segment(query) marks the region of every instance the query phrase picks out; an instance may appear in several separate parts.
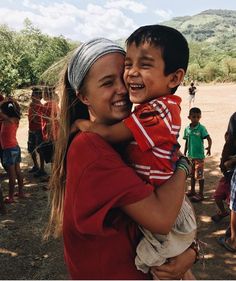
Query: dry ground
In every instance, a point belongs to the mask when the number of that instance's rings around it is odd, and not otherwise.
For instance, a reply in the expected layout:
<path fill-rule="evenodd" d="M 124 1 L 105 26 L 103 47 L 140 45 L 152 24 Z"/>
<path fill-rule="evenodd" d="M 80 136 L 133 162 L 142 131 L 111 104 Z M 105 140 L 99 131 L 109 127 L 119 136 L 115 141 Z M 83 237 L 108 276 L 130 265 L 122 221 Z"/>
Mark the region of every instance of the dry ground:
<path fill-rule="evenodd" d="M 46 223 L 48 213 L 47 204 L 47 191 L 43 191 L 43 186 L 48 184 L 35 179 L 27 173 L 31 162 L 28 156 L 26 148 L 27 136 L 27 121 L 23 118 L 18 134 L 18 139 L 22 148 L 23 161 L 22 166 L 25 179 L 25 189 L 28 195 L 28 198 L 20 200 L 10 206 L 7 206 L 7 215 L 0 215 L 0 279 L 68 279 L 63 259 L 63 253 L 61 241 L 51 239 L 48 243 L 42 241 L 42 233 Z M 236 85 L 215 85 L 199 86 L 196 97 L 195 106 L 202 108 L 202 118 L 201 122 L 206 126 L 213 140 L 212 156 L 206 159 L 206 183 L 205 188 L 206 200 L 201 203 L 195 203 L 194 207 L 197 213 L 199 237 L 208 244 L 205 255 L 206 261 L 205 270 L 200 264 L 196 264 L 193 269 L 197 279 L 236 279 L 236 255 L 227 251 L 216 243 L 216 238 L 223 234 L 229 222 L 229 218 L 227 218 L 219 224 L 212 223 L 210 216 L 214 214 L 216 209 L 212 197 L 216 184 L 221 175 L 218 167 L 220 154 L 222 149 L 224 139 L 224 135 L 230 115 L 236 110 L 235 105 Z M 188 98 L 187 87 L 182 87 L 178 90 L 178 94 L 183 98 L 182 111 L 183 129 L 188 123 Z M 7 181 L 1 169 L 1 177 L 4 190 L 4 194 L 7 194 Z M 182 146 L 184 141 L 179 139 Z M 50 166 L 47 166 L 47 170 L 50 171 Z"/>

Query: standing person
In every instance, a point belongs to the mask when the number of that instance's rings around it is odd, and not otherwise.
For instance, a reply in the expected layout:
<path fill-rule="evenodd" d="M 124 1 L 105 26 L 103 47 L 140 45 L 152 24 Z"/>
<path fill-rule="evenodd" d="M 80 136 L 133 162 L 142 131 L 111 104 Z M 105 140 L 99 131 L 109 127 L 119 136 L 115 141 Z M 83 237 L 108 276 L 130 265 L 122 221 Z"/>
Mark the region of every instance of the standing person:
<path fill-rule="evenodd" d="M 58 124 L 59 108 L 57 100 L 56 102 L 56 98 L 55 89 L 52 87 L 47 87 L 44 91 L 44 100 L 47 102 L 43 105 L 42 124 L 43 143 L 40 148 L 42 152 L 43 156 L 44 159 L 46 163 L 52 163 L 53 159 L 54 147 L 55 141 L 57 140 L 58 132 Z"/>
<path fill-rule="evenodd" d="M 214 198 L 216 205 L 218 209 L 217 213 L 211 217 L 212 220 L 217 223 L 221 221 L 224 218 L 229 215 L 228 211 L 225 207 L 225 202 L 229 207 L 230 197 L 230 182 L 232 177 L 233 171 L 234 170 L 230 167 L 226 167 L 228 162 L 227 161 L 231 159 L 234 153 L 235 154 L 236 154 L 236 150 L 231 152 L 233 154 L 231 155 L 227 155 L 227 159 L 225 153 L 225 149 L 223 149 L 221 157 L 220 166 L 221 171 L 223 175 L 220 179 L 217 185 L 216 189 L 214 193 Z M 228 134 L 226 131 L 225 136 L 225 141 L 226 143 L 228 138 Z"/>
<path fill-rule="evenodd" d="M 2 157 L 2 151 L 1 142 L 0 145 L 0 159 L 2 166 L 3 166 Z M 0 103 L 2 103 L 4 99 L 4 97 L 1 93 L 0 95 Z M 4 120 L 0 119 L 0 130 L 1 132 L 1 128 L 2 122 Z M 6 170 L 6 167 L 3 167 L 5 170 Z"/>
<path fill-rule="evenodd" d="M 17 180 L 19 191 L 16 195 L 20 198 L 24 198 L 23 185 L 23 177 L 21 171 L 20 165 L 21 159 L 21 150 L 18 144 L 16 136 L 17 130 L 19 126 L 20 114 L 20 109 L 19 105 L 15 102 L 11 100 L 5 101 L 1 104 L 1 108 L 0 117 L 3 121 L 1 127 L 1 132 L 0 136 L 1 146 L 3 150 L 3 165 L 6 167 L 9 181 L 9 195 L 5 198 L 4 202 L 9 204 L 14 202 L 14 196 L 15 182 L 17 177 Z"/>
<path fill-rule="evenodd" d="M 193 106 L 195 101 L 195 95 L 197 91 L 196 85 L 195 87 L 193 80 L 192 82 L 191 80 L 190 87 L 188 88 L 189 96 L 189 108 L 190 110 Z"/>
<path fill-rule="evenodd" d="M 51 215 L 49 223 L 48 233 L 53 232 L 56 236 L 63 230 L 65 260 L 72 279 L 149 279 L 150 275 L 137 270 L 134 263 L 135 250 L 141 236 L 137 223 L 151 230 L 165 234 L 168 233 L 177 216 L 183 200 L 187 166 L 179 165 L 175 173 L 164 185 L 154 192 L 153 187 L 145 183 L 135 174 L 133 170 L 125 165 L 117 152 L 123 150 L 121 145 L 112 147 L 98 135 L 93 133 L 80 133 L 75 136 L 68 146 L 69 137 L 72 124 L 77 118 L 89 119 L 102 124 L 113 124 L 128 116 L 131 108 L 126 89 L 123 82 L 124 50 L 110 40 L 99 38 L 82 44 L 75 52 L 64 75 L 60 119 L 61 123 L 60 136 L 57 143 L 51 183 Z M 192 265 L 195 254 L 192 249 L 188 249 L 170 263 L 153 269 L 153 273 L 159 277 L 167 279 L 180 278 Z M 84 103 L 86 97 L 90 103 Z M 161 215 L 166 214 L 165 218 Z"/>
<path fill-rule="evenodd" d="M 122 121 L 111 126 L 107 126 L 103 124 L 86 121 L 81 121 L 81 129 L 97 133 L 112 143 L 128 141 L 132 141 L 128 146 L 126 156 L 129 162 L 143 180 L 152 184 L 157 188 L 169 179 L 176 169 L 176 163 L 178 156 L 179 145 L 177 140 L 181 124 L 180 113 L 180 106 L 181 98 L 177 96 L 173 95 L 182 81 L 186 72 L 188 63 L 189 55 L 188 43 L 181 33 L 175 29 L 165 26 L 155 25 L 141 27 L 132 33 L 127 40 L 127 52 L 125 60 L 125 67 L 124 78 L 131 102 L 139 104 L 131 115 Z M 189 202 L 184 201 L 177 220 L 170 233 L 166 236 L 152 233 L 148 230 L 142 228 L 144 237 L 137 247 L 137 256 L 135 260 L 137 268 L 145 273 L 149 271 L 150 267 L 163 264 L 169 258 L 177 255 L 186 250 L 192 243 L 196 235 L 196 222 L 194 213 Z M 88 105 L 88 100 L 86 96 L 83 101 Z"/>
<path fill-rule="evenodd" d="M 186 155 L 188 151 L 188 157 L 191 159 L 193 167 L 191 178 L 191 190 L 187 194 L 191 199 L 192 202 L 199 202 L 204 200 L 204 160 L 205 156 L 204 147 L 204 139 L 208 140 L 208 145 L 206 149 L 206 155 L 211 155 L 212 140 L 210 136 L 205 127 L 199 122 L 201 118 L 201 110 L 195 107 L 190 109 L 188 118 L 189 118 L 191 122 L 189 126 L 186 127 L 184 131 L 184 135 L 183 139 L 186 139 L 184 153 Z M 197 194 L 195 190 L 195 185 L 197 179 L 199 183 L 199 193 Z"/>
<path fill-rule="evenodd" d="M 31 98 L 32 100 L 29 106 L 28 113 L 29 130 L 28 133 L 28 151 L 31 155 L 33 162 L 33 166 L 29 171 L 29 173 L 35 173 L 34 176 L 37 176 L 35 177 L 46 175 L 46 173 L 44 169 L 44 160 L 43 155 L 40 149 L 40 146 L 43 141 L 42 128 L 42 114 L 43 106 L 41 102 L 42 96 L 42 92 L 41 88 L 35 87 L 33 87 L 32 90 Z M 40 165 L 38 164 L 37 157 L 37 152 L 39 155 L 39 159 Z"/>
<path fill-rule="evenodd" d="M 231 189 L 230 196 L 230 208 L 231 212 L 230 221 L 230 231 L 226 231 L 229 233 L 229 237 L 223 237 L 223 236 L 218 238 L 218 242 L 227 250 L 231 252 L 236 252 L 236 159 L 235 155 L 236 147 L 236 111 L 230 118 L 228 127 L 227 132 L 227 139 L 223 149 L 222 156 L 223 161 L 226 159 L 230 159 L 224 162 L 226 169 L 234 169 L 233 175 L 232 176 L 230 185 Z M 234 155 L 234 157 L 229 158 L 231 157 L 230 156 Z"/>

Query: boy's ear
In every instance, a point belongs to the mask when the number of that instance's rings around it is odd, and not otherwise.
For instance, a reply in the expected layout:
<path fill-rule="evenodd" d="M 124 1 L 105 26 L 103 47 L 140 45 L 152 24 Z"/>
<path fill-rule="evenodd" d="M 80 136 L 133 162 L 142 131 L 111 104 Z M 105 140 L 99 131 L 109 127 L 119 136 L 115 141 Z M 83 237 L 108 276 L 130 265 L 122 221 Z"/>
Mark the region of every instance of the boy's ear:
<path fill-rule="evenodd" d="M 89 100 L 88 102 L 87 96 L 82 95 L 79 91 L 76 91 L 76 95 L 79 100 L 84 104 L 88 106 L 90 105 Z"/>
<path fill-rule="evenodd" d="M 173 73 L 171 74 L 171 78 L 169 84 L 169 88 L 174 88 L 179 85 L 180 85 L 184 78 L 185 74 L 185 73 L 184 69 L 180 68 L 178 69 Z"/>

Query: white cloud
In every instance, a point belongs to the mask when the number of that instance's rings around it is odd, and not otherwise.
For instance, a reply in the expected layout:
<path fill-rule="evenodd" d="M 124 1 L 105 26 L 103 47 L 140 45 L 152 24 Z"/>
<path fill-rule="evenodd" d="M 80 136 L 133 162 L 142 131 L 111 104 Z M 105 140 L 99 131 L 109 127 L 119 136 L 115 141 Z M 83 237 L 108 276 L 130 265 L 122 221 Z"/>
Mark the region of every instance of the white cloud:
<path fill-rule="evenodd" d="M 76 40 L 84 41 L 93 37 L 97 37 L 101 36 L 113 39 L 123 38 L 128 36 L 132 30 L 136 29 L 137 27 L 133 20 L 126 15 L 117 7 L 113 7 L 101 6 L 93 4 L 89 4 L 83 10 L 78 6 L 64 2 L 52 2 L 49 4 L 42 4 L 32 1 L 24 0 L 24 9 L 8 9 L 0 8 L 0 23 L 4 23 L 18 30 L 23 28 L 23 22 L 26 17 L 37 27 L 44 33 L 56 36 L 63 34 L 66 38 L 70 38 Z M 130 2 L 130 6 L 134 1 L 124 1 L 126 2 Z"/>
<path fill-rule="evenodd" d="M 157 9 L 156 11 L 155 9 L 155 14 L 157 14 L 161 19 L 162 20 L 170 20 L 168 19 L 172 18 L 173 14 L 174 13 L 170 10 Z"/>
<path fill-rule="evenodd" d="M 105 6 L 107 8 L 111 8 L 124 9 L 129 10 L 135 13 L 142 13 L 146 11 L 147 9 L 148 8 L 144 5 L 142 3 L 130 0 L 108 0 Z"/>

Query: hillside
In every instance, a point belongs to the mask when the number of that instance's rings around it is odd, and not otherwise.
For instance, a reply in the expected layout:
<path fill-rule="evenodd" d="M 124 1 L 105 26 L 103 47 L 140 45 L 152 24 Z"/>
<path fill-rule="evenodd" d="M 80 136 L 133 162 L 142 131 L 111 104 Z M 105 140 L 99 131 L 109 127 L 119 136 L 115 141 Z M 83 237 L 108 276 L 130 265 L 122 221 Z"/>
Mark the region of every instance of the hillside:
<path fill-rule="evenodd" d="M 173 27 L 177 29 L 183 33 L 189 41 L 194 41 L 214 43 L 221 48 L 223 44 L 231 47 L 231 48 L 236 46 L 236 11 L 230 10 L 207 10 L 193 16 L 177 17 L 173 18 L 172 20 L 163 22 L 163 24 Z"/>

